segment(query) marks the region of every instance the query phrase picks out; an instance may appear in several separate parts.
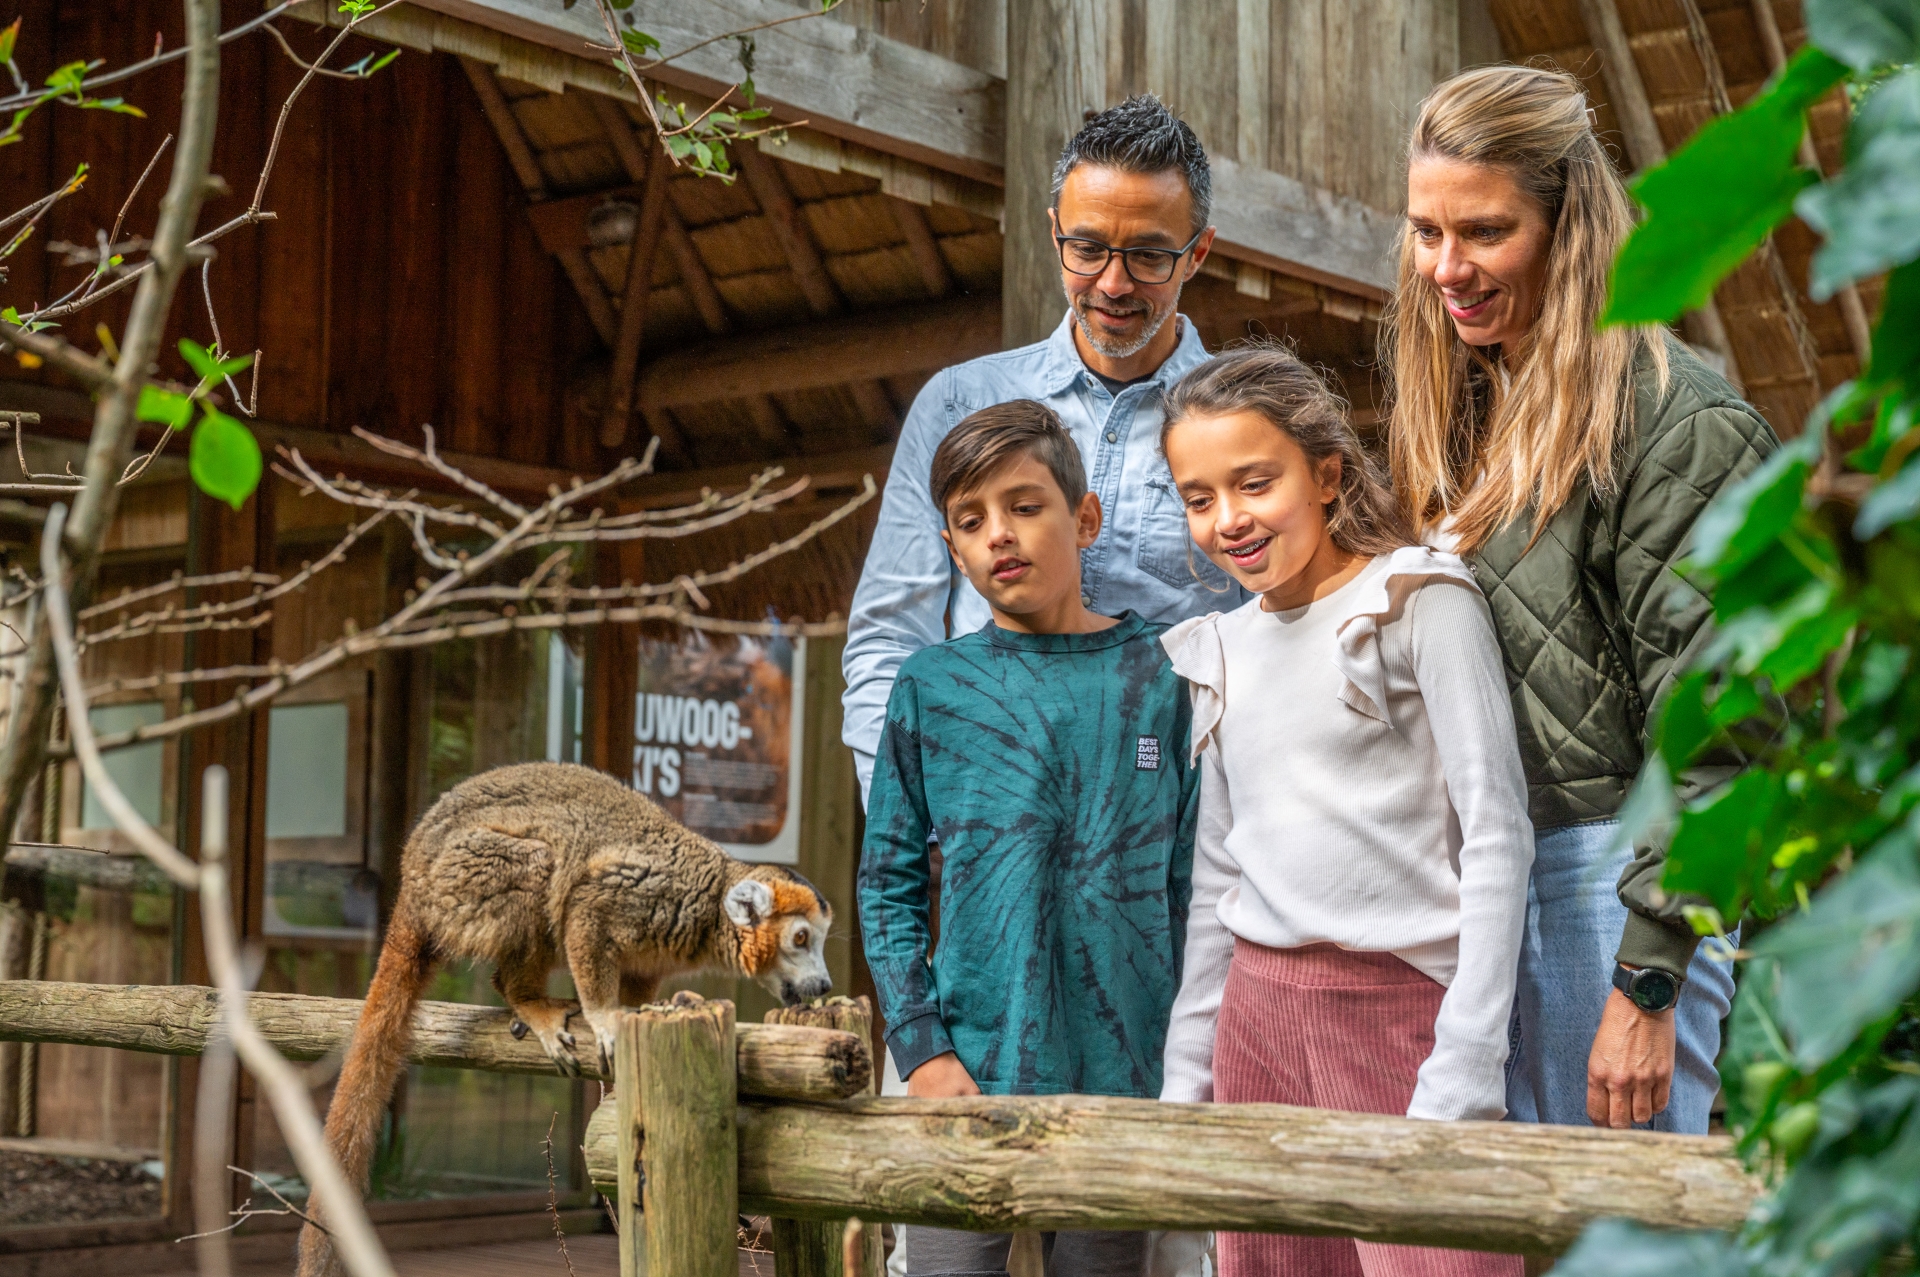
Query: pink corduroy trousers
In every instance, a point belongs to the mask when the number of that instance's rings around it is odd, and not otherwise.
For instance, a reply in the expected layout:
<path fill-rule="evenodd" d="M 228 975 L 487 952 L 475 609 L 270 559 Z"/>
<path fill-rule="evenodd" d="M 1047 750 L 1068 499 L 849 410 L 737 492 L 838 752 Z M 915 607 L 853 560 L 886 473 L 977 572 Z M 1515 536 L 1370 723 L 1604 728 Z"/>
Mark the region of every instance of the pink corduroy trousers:
<path fill-rule="evenodd" d="M 1350 951 L 1328 944 L 1280 950 L 1237 939 L 1218 1018 L 1213 1067 L 1217 1102 L 1268 1102 L 1357 1112 L 1404 1114 L 1412 1098 L 1419 1068 L 1434 1047 L 1434 1023 L 1446 989 L 1392 954 Z M 1352 1239 L 1223 1232 L 1216 1238 L 1221 1277 L 1522 1277 L 1520 1256 L 1371 1243 Z"/>

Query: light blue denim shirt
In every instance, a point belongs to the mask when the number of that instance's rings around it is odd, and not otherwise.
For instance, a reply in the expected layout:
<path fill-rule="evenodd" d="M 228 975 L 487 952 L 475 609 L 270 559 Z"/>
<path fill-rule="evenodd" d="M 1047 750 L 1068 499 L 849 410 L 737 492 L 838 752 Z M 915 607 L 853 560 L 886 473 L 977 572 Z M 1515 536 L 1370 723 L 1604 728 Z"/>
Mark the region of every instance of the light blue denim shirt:
<path fill-rule="evenodd" d="M 1082 361 L 1073 342 L 1070 314 L 1046 341 L 954 365 L 935 375 L 920 392 L 906 418 L 892 462 L 874 535 L 852 605 L 844 654 L 843 741 L 854 751 L 863 797 L 869 785 L 895 675 L 906 658 L 924 647 L 979 630 L 992 619 L 987 603 L 953 565 L 942 537 L 943 515 L 934 507 L 929 487 L 931 459 L 940 442 L 963 418 L 982 408 L 1022 398 L 1044 403 L 1056 412 L 1081 449 L 1090 489 L 1098 495 L 1105 518 L 1100 536 L 1082 555 L 1083 596 L 1089 609 L 1112 617 L 1130 609 L 1150 622 L 1170 623 L 1215 611 L 1231 611 L 1249 597 L 1194 546 L 1159 443 L 1163 394 L 1179 377 L 1210 358 L 1190 321 L 1180 316 L 1180 341 L 1156 374 L 1112 394 Z"/>

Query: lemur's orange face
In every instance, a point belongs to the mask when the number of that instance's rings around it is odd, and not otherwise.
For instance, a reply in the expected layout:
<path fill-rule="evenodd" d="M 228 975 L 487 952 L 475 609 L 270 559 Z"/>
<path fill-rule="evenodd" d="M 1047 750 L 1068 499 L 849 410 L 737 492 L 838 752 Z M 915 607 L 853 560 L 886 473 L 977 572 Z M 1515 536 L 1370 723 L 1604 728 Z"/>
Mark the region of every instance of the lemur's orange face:
<path fill-rule="evenodd" d="M 724 903 L 729 920 L 740 929 L 740 957 L 742 970 L 790 1007 L 827 995 L 832 984 L 825 960 L 825 944 L 832 920 L 832 910 L 825 900 L 804 880 L 745 878 L 729 889 Z"/>

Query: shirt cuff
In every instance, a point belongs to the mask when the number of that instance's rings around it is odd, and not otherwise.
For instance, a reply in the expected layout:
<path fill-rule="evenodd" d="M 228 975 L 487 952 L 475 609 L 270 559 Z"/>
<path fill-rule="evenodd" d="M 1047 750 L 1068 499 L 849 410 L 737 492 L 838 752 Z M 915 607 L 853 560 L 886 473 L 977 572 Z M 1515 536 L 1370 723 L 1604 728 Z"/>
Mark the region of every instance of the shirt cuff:
<path fill-rule="evenodd" d="M 1616 960 L 1631 966 L 1658 968 L 1683 979 L 1700 938 L 1685 924 L 1674 926 L 1629 910 Z"/>
<path fill-rule="evenodd" d="M 902 1081 L 906 1079 L 927 1060 L 954 1050 L 938 1012 L 931 1010 L 903 1023 L 889 1026 L 886 1036 L 887 1045 Z"/>

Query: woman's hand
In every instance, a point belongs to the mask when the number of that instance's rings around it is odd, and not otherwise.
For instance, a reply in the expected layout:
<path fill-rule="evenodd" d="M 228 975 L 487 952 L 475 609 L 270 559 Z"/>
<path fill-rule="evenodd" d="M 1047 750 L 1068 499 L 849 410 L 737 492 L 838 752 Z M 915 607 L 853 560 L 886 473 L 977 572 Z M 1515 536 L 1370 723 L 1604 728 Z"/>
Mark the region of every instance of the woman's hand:
<path fill-rule="evenodd" d="M 1621 1129 L 1647 1121 L 1667 1107 L 1675 1060 L 1675 1030 L 1673 1009 L 1657 1013 L 1643 1011 L 1616 989 L 1610 992 L 1589 1058 L 1587 1109 L 1593 1124 Z"/>
<path fill-rule="evenodd" d="M 981 1095 L 980 1090 L 953 1052 L 949 1051 L 928 1060 L 915 1069 L 907 1079 L 908 1095 L 915 1097 L 942 1098 Z"/>

